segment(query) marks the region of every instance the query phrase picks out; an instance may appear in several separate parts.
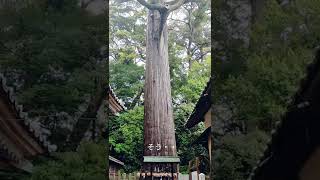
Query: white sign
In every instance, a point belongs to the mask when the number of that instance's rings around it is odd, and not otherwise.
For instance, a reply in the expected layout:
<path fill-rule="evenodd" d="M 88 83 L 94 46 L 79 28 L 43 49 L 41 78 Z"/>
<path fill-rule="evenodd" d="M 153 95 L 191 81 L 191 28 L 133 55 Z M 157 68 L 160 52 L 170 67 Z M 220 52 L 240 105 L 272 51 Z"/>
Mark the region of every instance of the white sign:
<path fill-rule="evenodd" d="M 152 151 L 154 147 L 153 144 L 149 144 L 148 148 L 151 152 Z"/>
<path fill-rule="evenodd" d="M 159 151 L 161 150 L 161 145 L 158 143 L 156 146 L 156 150 Z"/>
<path fill-rule="evenodd" d="M 156 151 L 160 151 L 163 146 L 159 143 L 158 142 L 156 146 L 152 145 L 154 144 L 149 144 L 147 147 L 149 151 L 153 151 L 155 148 Z M 169 147 L 166 145 L 164 145 L 164 148 L 166 149 Z M 174 149 L 174 146 L 171 147 Z"/>

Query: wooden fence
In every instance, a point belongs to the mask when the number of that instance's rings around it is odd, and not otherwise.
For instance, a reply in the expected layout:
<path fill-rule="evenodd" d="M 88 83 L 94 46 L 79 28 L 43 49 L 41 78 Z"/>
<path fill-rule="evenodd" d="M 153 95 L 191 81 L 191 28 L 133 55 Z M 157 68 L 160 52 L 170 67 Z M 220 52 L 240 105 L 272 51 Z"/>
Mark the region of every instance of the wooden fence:
<path fill-rule="evenodd" d="M 139 180 L 139 175 L 138 177 L 137 173 L 127 173 L 129 174 L 125 173 L 122 173 L 122 175 L 119 171 L 118 173 L 113 175 L 114 176 L 109 176 L 109 180 Z"/>
<path fill-rule="evenodd" d="M 117 172 L 119 173 L 112 175 L 114 176 L 109 176 L 109 180 L 139 180 L 140 176 L 139 173 L 135 172 L 136 173 L 128 173 L 130 174 L 123 173 Z M 187 174 L 179 174 L 179 180 L 189 180 L 189 175 Z"/>

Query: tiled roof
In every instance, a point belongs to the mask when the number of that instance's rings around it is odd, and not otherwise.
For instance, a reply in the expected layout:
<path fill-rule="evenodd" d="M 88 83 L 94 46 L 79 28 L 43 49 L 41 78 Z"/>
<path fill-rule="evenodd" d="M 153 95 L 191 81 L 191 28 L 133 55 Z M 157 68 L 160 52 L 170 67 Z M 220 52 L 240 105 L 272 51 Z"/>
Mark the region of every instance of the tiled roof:
<path fill-rule="evenodd" d="M 4 92 L 6 97 L 13 109 L 16 113 L 17 115 L 17 119 L 15 119 L 34 139 L 49 152 L 55 151 L 57 147 L 56 146 L 56 145 L 50 143 L 46 135 L 45 135 L 41 132 L 41 128 L 39 123 L 29 118 L 28 113 L 23 111 L 23 106 L 19 104 L 18 103 L 14 94 L 14 92 L 13 88 L 7 86 L 6 81 L 6 79 L 4 75 L 0 73 L 0 87 Z"/>
<path fill-rule="evenodd" d="M 121 161 L 109 155 L 109 161 L 112 161 L 120 165 L 124 166 L 124 163 Z"/>
<path fill-rule="evenodd" d="M 110 107 L 112 103 L 111 102 L 112 100 L 116 101 L 115 102 L 114 106 L 118 106 L 115 109 L 115 111 L 121 111 L 126 110 L 126 106 L 125 108 L 124 104 L 121 99 L 118 98 L 110 85 L 109 86 L 108 90 L 109 98 L 109 108 L 112 109 L 114 108 Z M 112 99 L 110 99 L 111 97 Z"/>

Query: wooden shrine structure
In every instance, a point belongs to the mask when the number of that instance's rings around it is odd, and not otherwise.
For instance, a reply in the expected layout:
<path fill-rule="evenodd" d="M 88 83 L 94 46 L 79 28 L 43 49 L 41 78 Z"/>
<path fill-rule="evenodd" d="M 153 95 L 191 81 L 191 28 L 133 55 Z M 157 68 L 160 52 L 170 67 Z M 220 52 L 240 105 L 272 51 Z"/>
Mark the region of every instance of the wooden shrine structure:
<path fill-rule="evenodd" d="M 0 73 L 0 171 L 8 171 L 31 172 L 33 166 L 31 161 L 35 156 L 49 153 L 56 150 L 56 146 L 51 144 L 47 139 L 47 137 L 41 133 L 40 125 L 30 119 L 29 118 L 27 113 L 23 111 L 23 106 L 18 104 L 14 94 L 13 89 L 6 85 L 6 78 Z"/>
<path fill-rule="evenodd" d="M 118 175 L 119 170 L 124 166 L 124 163 L 121 161 L 109 155 L 109 179 L 114 179 L 114 180 L 118 178 L 119 178 Z"/>
<path fill-rule="evenodd" d="M 192 113 L 188 119 L 186 124 L 185 127 L 189 129 L 195 126 L 201 122 L 204 122 L 205 127 L 205 131 L 191 144 L 200 144 L 208 150 L 209 162 L 210 162 L 211 162 L 211 154 L 213 137 L 211 136 L 212 112 L 212 87 L 213 81 L 214 80 L 210 79 L 207 84 L 196 104 L 196 105 Z M 191 163 L 194 161 L 189 161 L 189 169 L 190 173 L 193 171 L 198 171 L 196 172 L 200 173 L 199 167 L 200 163 L 200 159 L 204 159 L 196 156 L 196 159 L 195 163 Z M 206 166 L 210 167 L 210 163 L 206 164 Z"/>
<path fill-rule="evenodd" d="M 111 87 L 109 85 L 108 94 L 108 102 L 109 112 L 114 115 L 116 115 L 120 112 L 126 109 L 124 105 L 121 101 L 115 94 Z"/>
<path fill-rule="evenodd" d="M 288 106 L 287 111 L 284 115 L 281 121 L 277 123 L 276 129 L 272 133 L 272 138 L 260 160 L 250 175 L 249 180 L 320 180 L 320 51 L 318 49 L 314 62 L 308 66 L 306 76 L 302 81 L 300 88 L 293 98 L 291 105 Z"/>
<path fill-rule="evenodd" d="M 122 111 L 123 111 L 126 109 L 125 107 L 119 98 L 118 99 L 111 87 L 109 85 L 108 94 L 108 99 L 107 97 L 108 104 L 108 111 L 109 117 L 111 116 L 115 116 Z M 109 179 L 115 179 L 120 178 L 116 176 L 118 176 L 118 172 L 124 165 L 125 164 L 121 161 L 110 155 L 109 156 L 108 158 L 109 162 Z"/>
<path fill-rule="evenodd" d="M 195 126 L 201 122 L 204 122 L 205 128 L 205 130 L 194 143 L 198 143 L 204 145 L 204 147 L 208 150 L 210 159 L 211 159 L 211 135 L 210 137 L 211 131 L 212 103 L 211 97 L 212 85 L 212 79 L 209 80 L 207 84 L 200 97 L 192 113 L 188 119 L 186 124 L 185 127 L 189 129 Z"/>

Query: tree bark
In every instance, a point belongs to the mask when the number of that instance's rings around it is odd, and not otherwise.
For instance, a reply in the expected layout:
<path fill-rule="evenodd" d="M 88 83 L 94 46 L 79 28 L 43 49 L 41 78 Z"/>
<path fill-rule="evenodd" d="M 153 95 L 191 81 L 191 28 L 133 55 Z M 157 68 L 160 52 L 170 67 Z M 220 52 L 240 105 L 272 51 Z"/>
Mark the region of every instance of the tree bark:
<path fill-rule="evenodd" d="M 160 13 L 161 11 L 149 9 L 147 21 L 147 35 L 146 39 L 147 43 L 146 50 L 146 61 L 145 84 L 145 100 L 144 105 L 145 109 L 144 118 L 144 156 L 176 156 L 176 145 L 171 96 L 170 75 L 169 71 L 168 50 L 168 34 L 166 22 L 166 18 L 167 14 Z M 160 0 L 160 4 L 164 5 L 164 1 Z M 155 147 L 150 148 L 150 143 Z"/>

